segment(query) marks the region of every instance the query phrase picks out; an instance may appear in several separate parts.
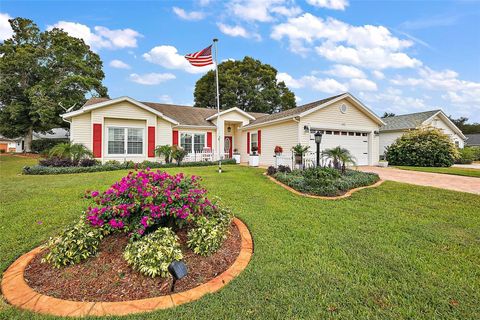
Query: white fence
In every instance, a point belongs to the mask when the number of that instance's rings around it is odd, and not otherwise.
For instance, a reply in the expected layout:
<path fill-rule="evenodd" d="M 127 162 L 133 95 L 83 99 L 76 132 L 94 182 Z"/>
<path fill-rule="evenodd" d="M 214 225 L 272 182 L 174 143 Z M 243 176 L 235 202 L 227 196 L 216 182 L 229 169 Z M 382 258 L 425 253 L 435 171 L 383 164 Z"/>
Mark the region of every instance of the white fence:
<path fill-rule="evenodd" d="M 218 153 L 217 153 L 213 150 L 205 150 L 201 151 L 187 154 L 184 159 L 183 162 L 194 162 L 213 161 L 218 161 Z M 229 153 L 225 153 L 221 154 L 222 159 L 228 159 L 230 158 Z"/>
<path fill-rule="evenodd" d="M 275 155 L 275 167 L 281 166 L 287 166 L 291 168 L 301 168 L 301 167 L 305 168 L 316 167 L 316 152 L 306 152 L 303 156 L 301 165 L 296 163 L 294 153 L 286 153 L 279 155 Z M 320 156 L 320 166 L 328 165 L 328 161 Z"/>

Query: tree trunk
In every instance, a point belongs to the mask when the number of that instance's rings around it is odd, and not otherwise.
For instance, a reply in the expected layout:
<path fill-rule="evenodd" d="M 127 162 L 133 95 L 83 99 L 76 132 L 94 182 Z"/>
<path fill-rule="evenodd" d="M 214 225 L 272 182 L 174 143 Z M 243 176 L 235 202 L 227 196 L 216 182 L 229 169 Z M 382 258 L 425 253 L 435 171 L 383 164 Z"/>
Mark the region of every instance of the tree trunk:
<path fill-rule="evenodd" d="M 31 146 L 33 138 L 33 128 L 30 127 L 24 138 L 24 152 L 31 152 Z"/>

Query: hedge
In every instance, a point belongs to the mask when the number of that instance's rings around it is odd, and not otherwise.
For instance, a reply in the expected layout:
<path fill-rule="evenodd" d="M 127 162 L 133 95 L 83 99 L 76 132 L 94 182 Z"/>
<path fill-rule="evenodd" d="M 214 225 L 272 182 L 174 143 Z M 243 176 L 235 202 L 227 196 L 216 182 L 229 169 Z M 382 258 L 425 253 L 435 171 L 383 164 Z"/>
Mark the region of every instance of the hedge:
<path fill-rule="evenodd" d="M 46 175 L 67 174 L 84 173 L 95 172 L 110 171 L 140 168 L 138 169 L 147 168 L 163 168 L 184 167 L 207 166 L 217 165 L 218 161 L 189 162 L 184 162 L 179 165 L 174 163 L 165 164 L 165 163 L 145 161 L 140 163 L 127 162 L 116 164 L 109 164 L 97 165 L 89 167 L 49 167 L 37 165 L 33 166 L 25 166 L 22 171 L 24 175 Z M 222 164 L 236 164 L 235 159 L 229 159 L 227 160 L 222 160 Z"/>
<path fill-rule="evenodd" d="M 52 139 L 42 138 L 37 140 L 33 140 L 32 143 L 31 148 L 33 152 L 41 153 L 49 150 L 54 146 L 60 143 L 70 142 L 69 141 L 69 139 L 63 138 L 58 138 Z"/>

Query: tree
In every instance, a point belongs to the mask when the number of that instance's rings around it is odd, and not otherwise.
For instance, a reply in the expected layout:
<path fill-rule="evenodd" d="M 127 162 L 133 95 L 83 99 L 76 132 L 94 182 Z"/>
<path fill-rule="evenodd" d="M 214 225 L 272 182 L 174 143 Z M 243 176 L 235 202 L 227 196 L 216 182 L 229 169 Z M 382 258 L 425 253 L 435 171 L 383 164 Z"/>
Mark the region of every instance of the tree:
<path fill-rule="evenodd" d="M 62 30 L 55 28 L 49 31 L 41 32 L 35 23 L 28 19 L 16 18 L 9 21 L 14 33 L 12 38 L 5 40 L 0 46 L 0 134 L 12 138 L 21 136 L 25 138 L 25 148 L 27 152 L 31 150 L 32 135 L 34 131 L 45 133 L 56 127 L 69 127 L 59 115 L 65 112 L 68 107 L 80 108 L 86 100 L 86 95 L 97 96 L 107 96 L 107 89 L 101 84 L 104 77 L 102 69 L 102 62 L 99 56 L 90 50 L 83 40 L 72 37 Z"/>
<path fill-rule="evenodd" d="M 248 112 L 255 112 L 272 113 L 281 111 L 296 107 L 295 98 L 294 94 L 288 89 L 283 81 L 277 82 L 277 70 L 271 66 L 263 63 L 250 57 L 246 57 L 241 61 L 224 61 L 218 65 L 220 96 L 220 104 L 222 109 L 226 109 L 236 107 Z M 196 84 L 194 94 L 195 106 L 211 108 L 216 108 L 216 99 L 215 72 L 212 70 L 198 80 Z"/>
<path fill-rule="evenodd" d="M 397 115 L 394 113 L 388 112 L 384 112 L 383 116 L 382 117 L 382 118 L 393 117 Z"/>
<path fill-rule="evenodd" d="M 324 150 L 322 153 L 322 156 L 328 159 L 331 159 L 333 163 L 334 168 L 338 170 L 342 169 L 341 170 L 344 174 L 346 165 L 350 163 L 351 164 L 355 164 L 355 157 L 351 154 L 349 150 L 338 146 L 333 148 Z"/>
<path fill-rule="evenodd" d="M 449 115 L 449 119 L 465 134 L 467 134 L 480 133 L 480 123 L 467 123 L 469 119 L 466 117 L 461 117 L 457 119 L 456 119 Z"/>

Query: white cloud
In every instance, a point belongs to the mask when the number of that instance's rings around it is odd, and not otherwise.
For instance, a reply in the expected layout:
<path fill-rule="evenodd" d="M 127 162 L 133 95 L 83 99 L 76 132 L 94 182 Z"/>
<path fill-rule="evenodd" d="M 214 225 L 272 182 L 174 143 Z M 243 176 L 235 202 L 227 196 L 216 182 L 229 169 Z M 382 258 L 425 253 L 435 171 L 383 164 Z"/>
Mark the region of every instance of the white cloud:
<path fill-rule="evenodd" d="M 159 99 L 160 102 L 168 104 L 172 104 L 173 102 L 172 98 L 168 95 L 166 94 L 164 94 L 160 96 Z"/>
<path fill-rule="evenodd" d="M 334 79 L 330 78 L 319 78 L 315 76 L 311 75 L 302 77 L 298 79 L 293 78 L 292 76 L 287 73 L 281 73 L 283 72 L 277 74 L 277 81 L 284 81 L 287 86 L 295 89 L 304 88 L 309 88 L 318 91 L 332 94 L 344 92 L 348 90 L 347 84 L 343 84 Z"/>
<path fill-rule="evenodd" d="M 366 78 L 366 77 L 365 73 L 361 70 L 355 67 L 346 65 L 336 64 L 329 70 L 325 71 L 325 73 L 330 75 L 333 76 L 343 78 Z"/>
<path fill-rule="evenodd" d="M 113 59 L 109 64 L 111 67 L 119 69 L 129 69 L 132 67 L 126 63 L 120 60 L 116 59 Z"/>
<path fill-rule="evenodd" d="M 202 20 L 204 17 L 205 19 L 205 14 L 203 12 L 195 11 L 187 12 L 183 9 L 178 7 L 173 7 L 172 9 L 175 14 L 182 19 L 191 21 L 195 21 Z"/>
<path fill-rule="evenodd" d="M 374 82 L 370 80 L 361 78 L 357 78 L 355 79 L 351 79 L 349 82 L 349 87 L 352 89 L 362 91 L 377 91 L 378 89 L 377 84 Z"/>
<path fill-rule="evenodd" d="M 238 25 L 234 26 L 227 25 L 222 23 L 218 23 L 218 26 L 221 32 L 225 34 L 233 37 L 254 38 L 258 40 L 262 40 L 259 34 L 255 33 L 249 33 L 246 29 L 241 26 Z"/>
<path fill-rule="evenodd" d="M 156 85 L 166 81 L 171 80 L 176 78 L 174 74 L 168 73 L 149 73 L 141 75 L 134 73 L 130 75 L 130 80 L 136 83 L 144 85 Z"/>
<path fill-rule="evenodd" d="M 361 26 L 354 26 L 333 18 L 324 19 L 305 12 L 300 16 L 288 19 L 286 22 L 275 25 L 272 30 L 271 37 L 276 40 L 288 39 L 291 51 L 304 56 L 314 48 L 318 54 L 332 61 L 375 69 L 396 68 L 409 68 L 421 66 L 420 61 L 407 55 L 403 50 L 413 45 L 413 41 L 400 39 L 392 35 L 388 29 L 382 26 L 365 25 Z"/>
<path fill-rule="evenodd" d="M 90 27 L 80 23 L 64 21 L 60 21 L 55 24 L 47 27 L 47 31 L 54 28 L 58 28 L 62 29 L 70 35 L 82 39 L 95 50 L 105 48 L 112 49 L 137 47 L 137 38 L 142 37 L 142 35 L 133 29 L 119 29 L 113 30 L 100 26 L 95 26 L 93 32 Z"/>
<path fill-rule="evenodd" d="M 228 10 L 236 17 L 243 20 L 253 22 L 269 22 L 275 20 L 274 14 L 275 15 L 291 17 L 299 14 L 303 11 L 297 6 L 293 5 L 294 1 L 284 0 L 233 0 L 228 5 Z"/>
<path fill-rule="evenodd" d="M 164 45 L 153 47 L 148 53 L 143 54 L 143 58 L 147 61 L 159 65 L 168 69 L 173 69 L 182 70 L 192 74 L 199 73 L 204 73 L 214 68 L 214 65 L 211 65 L 203 67 L 195 67 L 190 64 L 182 55 L 178 54 L 178 50 L 174 46 Z"/>
<path fill-rule="evenodd" d="M 3 41 L 10 38 L 13 35 L 13 31 L 8 20 L 9 19 L 13 18 L 6 13 L 0 13 L 0 41 Z"/>
<path fill-rule="evenodd" d="M 390 87 L 381 92 L 373 93 L 361 92 L 358 94 L 359 98 L 369 103 L 379 106 L 381 109 L 382 113 L 386 111 L 388 112 L 392 112 L 396 114 L 401 114 L 421 111 L 429 108 L 433 110 L 433 107 L 428 105 L 424 99 L 417 97 L 406 96 L 406 94 L 402 91 L 396 88 Z"/>
<path fill-rule="evenodd" d="M 336 10 L 345 10 L 345 9 L 349 4 L 347 0 L 307 0 L 307 3 L 313 6 L 319 7 Z"/>
<path fill-rule="evenodd" d="M 385 76 L 383 72 L 376 70 L 374 70 L 371 72 L 374 77 L 378 79 L 380 79 L 380 80 L 385 78 Z"/>

